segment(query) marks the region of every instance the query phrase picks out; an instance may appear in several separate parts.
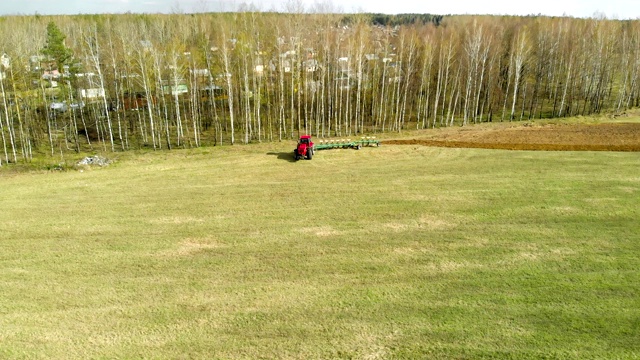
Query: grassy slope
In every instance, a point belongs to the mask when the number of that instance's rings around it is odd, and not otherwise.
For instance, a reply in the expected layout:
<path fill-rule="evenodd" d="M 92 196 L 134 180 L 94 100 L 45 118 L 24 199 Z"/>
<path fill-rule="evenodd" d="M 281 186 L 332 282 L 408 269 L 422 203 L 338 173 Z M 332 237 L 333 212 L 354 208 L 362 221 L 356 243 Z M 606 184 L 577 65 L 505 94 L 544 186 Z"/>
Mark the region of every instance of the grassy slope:
<path fill-rule="evenodd" d="M 418 358 L 423 357 L 468 358 L 490 357 L 507 358 L 630 358 L 640 356 L 637 345 L 640 328 L 640 213 L 640 158 L 636 153 L 572 152 L 520 152 L 399 146 L 318 152 L 312 161 L 289 162 L 293 144 L 271 144 L 126 155 L 112 166 L 98 170 L 0 175 L 0 358 L 160 358 Z"/>

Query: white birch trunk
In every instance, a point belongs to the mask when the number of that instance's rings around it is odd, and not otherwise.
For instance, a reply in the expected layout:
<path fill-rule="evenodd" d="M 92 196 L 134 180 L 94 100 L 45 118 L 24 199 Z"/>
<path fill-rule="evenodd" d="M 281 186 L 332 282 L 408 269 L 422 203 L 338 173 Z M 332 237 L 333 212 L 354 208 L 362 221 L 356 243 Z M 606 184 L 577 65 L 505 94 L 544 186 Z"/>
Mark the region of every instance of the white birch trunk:
<path fill-rule="evenodd" d="M 1 74 L 2 78 L 0 80 L 0 86 L 2 94 L 3 100 L 3 104 L 7 129 L 9 135 L 9 139 L 11 147 L 13 159 L 17 164 L 17 157 L 15 135 L 15 130 L 13 129 L 12 122 L 10 121 L 8 104 L 7 103 L 7 98 L 4 85 L 4 80 L 5 74 Z M 3 142 L 4 140 L 4 133 L 3 135 Z M 5 149 L 5 156 L 6 154 L 6 147 Z"/>
<path fill-rule="evenodd" d="M 93 34 L 93 38 L 86 38 L 85 40 L 89 50 L 89 54 L 94 66 L 98 76 L 102 98 L 102 102 L 104 111 L 106 115 L 108 130 L 109 139 L 112 152 L 115 152 L 115 148 L 114 141 L 112 125 L 110 115 L 106 98 L 106 90 L 104 84 L 104 78 L 100 62 L 100 52 L 97 33 L 97 28 L 94 28 Z"/>
<path fill-rule="evenodd" d="M 224 75 L 228 89 L 228 105 L 230 121 L 231 139 L 231 145 L 235 145 L 235 124 L 234 101 L 234 93 L 231 70 L 230 59 L 229 51 L 226 36 L 223 36 L 222 54 L 225 72 L 225 75 Z"/>

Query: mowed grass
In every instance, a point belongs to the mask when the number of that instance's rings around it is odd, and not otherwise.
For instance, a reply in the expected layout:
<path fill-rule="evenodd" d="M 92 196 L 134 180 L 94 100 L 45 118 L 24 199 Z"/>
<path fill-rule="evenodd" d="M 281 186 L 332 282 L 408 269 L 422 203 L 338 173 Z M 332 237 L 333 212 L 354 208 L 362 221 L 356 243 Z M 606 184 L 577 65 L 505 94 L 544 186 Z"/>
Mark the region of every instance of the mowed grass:
<path fill-rule="evenodd" d="M 118 161 L 109 167 L 76 171 L 0 175 L 0 358 L 86 359 L 91 358 L 349 359 L 484 358 L 638 358 L 640 354 L 640 159 L 637 153 L 578 152 L 540 152 L 434 148 L 407 146 L 318 151 L 312 161 L 292 162 L 293 143 L 284 143 L 119 155 Z"/>

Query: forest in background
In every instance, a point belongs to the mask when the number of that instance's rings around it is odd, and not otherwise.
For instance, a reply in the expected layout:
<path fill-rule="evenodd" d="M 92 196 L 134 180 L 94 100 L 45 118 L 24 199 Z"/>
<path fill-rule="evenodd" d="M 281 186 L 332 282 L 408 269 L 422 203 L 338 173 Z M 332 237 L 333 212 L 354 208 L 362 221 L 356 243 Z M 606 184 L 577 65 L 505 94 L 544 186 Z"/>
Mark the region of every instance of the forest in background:
<path fill-rule="evenodd" d="M 246 13 L 81 15 L 69 16 L 10 16 L 0 18 L 0 129 L 2 146 L 0 164 L 31 160 L 36 154 L 86 150 L 120 151 L 143 148 L 165 149 L 292 139 L 305 132 L 320 137 L 346 137 L 374 133 L 472 124 L 482 122 L 561 117 L 620 111 L 640 105 L 640 20 L 528 16 L 458 16 L 303 13 Z"/>

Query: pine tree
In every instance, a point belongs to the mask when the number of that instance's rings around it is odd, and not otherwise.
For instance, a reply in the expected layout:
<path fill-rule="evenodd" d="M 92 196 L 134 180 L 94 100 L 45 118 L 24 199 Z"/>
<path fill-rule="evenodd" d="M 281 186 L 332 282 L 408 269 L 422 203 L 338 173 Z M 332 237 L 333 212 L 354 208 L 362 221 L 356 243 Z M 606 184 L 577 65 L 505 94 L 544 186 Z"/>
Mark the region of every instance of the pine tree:
<path fill-rule="evenodd" d="M 47 26 L 47 39 L 45 47 L 40 52 L 56 63 L 56 69 L 61 69 L 72 61 L 73 57 L 73 53 L 71 49 L 66 47 L 64 42 L 66 37 L 57 26 L 54 22 L 49 22 Z"/>

